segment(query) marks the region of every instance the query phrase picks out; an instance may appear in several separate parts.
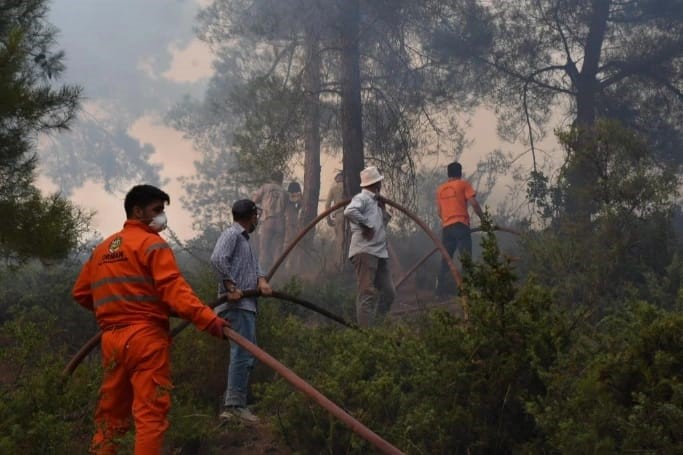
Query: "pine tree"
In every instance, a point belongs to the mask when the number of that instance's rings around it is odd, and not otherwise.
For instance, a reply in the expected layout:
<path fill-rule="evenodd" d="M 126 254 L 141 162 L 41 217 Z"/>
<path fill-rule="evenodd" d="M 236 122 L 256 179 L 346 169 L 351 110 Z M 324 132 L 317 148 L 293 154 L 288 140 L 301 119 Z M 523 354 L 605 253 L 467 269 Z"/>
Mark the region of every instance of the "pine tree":
<path fill-rule="evenodd" d="M 75 116 L 81 91 L 79 87 L 65 85 L 55 86 L 54 81 L 64 69 L 62 52 L 54 51 L 56 29 L 46 22 L 47 6 L 46 0 L 0 0 L 0 10 L 4 11 L 0 19 L 0 219 L 0 251 L 6 256 L 19 259 L 32 256 L 47 258 L 64 257 L 76 243 L 78 235 L 87 224 L 88 216 L 58 195 L 43 197 L 34 184 L 37 159 L 35 149 L 40 134 L 66 129 Z"/>

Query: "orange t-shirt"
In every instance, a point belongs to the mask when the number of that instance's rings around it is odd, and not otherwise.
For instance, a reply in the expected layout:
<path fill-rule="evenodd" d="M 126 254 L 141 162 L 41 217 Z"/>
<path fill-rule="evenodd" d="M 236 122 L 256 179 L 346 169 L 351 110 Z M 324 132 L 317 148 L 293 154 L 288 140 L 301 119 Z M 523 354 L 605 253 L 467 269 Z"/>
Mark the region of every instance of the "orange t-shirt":
<path fill-rule="evenodd" d="M 476 193 L 468 181 L 461 179 L 454 179 L 446 182 L 439 186 L 436 192 L 436 199 L 442 224 L 442 228 L 459 222 L 469 226 L 468 200 L 475 197 Z"/>

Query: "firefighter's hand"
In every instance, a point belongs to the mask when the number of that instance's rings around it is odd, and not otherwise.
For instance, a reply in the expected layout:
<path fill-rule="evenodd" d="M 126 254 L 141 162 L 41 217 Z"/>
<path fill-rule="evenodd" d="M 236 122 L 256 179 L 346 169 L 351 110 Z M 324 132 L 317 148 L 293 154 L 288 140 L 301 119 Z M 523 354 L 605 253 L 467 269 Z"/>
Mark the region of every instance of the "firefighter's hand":
<path fill-rule="evenodd" d="M 375 232 L 374 228 L 365 226 L 361 226 L 362 231 L 362 235 L 365 240 L 370 241 L 374 236 Z"/>
<path fill-rule="evenodd" d="M 333 217 L 327 217 L 326 219 L 328 226 L 333 227 L 335 226 L 336 222 Z"/>
<path fill-rule="evenodd" d="M 233 288 L 231 292 L 230 289 L 227 293 L 227 298 L 228 302 L 234 303 L 239 301 L 243 296 L 243 294 L 241 290 L 237 288 Z"/>
<path fill-rule="evenodd" d="M 225 327 L 230 328 L 230 323 L 226 320 L 219 317 L 216 317 L 207 327 L 205 330 L 213 336 L 222 339 L 226 337 L 223 330 Z"/>
<path fill-rule="evenodd" d="M 257 288 L 261 295 L 266 296 L 271 296 L 273 291 L 270 285 L 265 278 L 259 278 Z"/>

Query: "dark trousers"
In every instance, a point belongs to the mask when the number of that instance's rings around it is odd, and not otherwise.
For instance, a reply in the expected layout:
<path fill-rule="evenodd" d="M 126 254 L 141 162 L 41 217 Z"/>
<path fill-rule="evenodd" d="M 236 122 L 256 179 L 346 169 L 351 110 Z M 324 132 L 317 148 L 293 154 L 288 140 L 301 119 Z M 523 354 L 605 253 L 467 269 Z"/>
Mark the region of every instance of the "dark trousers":
<path fill-rule="evenodd" d="M 471 234 L 469 226 L 462 223 L 455 223 L 442 228 L 442 242 L 450 257 L 452 258 L 456 248 L 461 256 L 466 254 L 471 257 L 472 249 L 472 245 Z M 456 284 L 452 276 L 446 260 L 442 258 L 441 265 L 438 276 L 438 280 L 436 290 L 436 294 L 440 296 L 450 294 L 457 291 Z"/>
<path fill-rule="evenodd" d="M 395 297 L 395 289 L 389 267 L 389 259 L 381 258 L 365 253 L 358 253 L 351 258 L 356 274 L 358 285 L 358 290 L 356 302 L 357 323 L 362 328 L 367 328 L 380 322 L 389 311 Z"/>

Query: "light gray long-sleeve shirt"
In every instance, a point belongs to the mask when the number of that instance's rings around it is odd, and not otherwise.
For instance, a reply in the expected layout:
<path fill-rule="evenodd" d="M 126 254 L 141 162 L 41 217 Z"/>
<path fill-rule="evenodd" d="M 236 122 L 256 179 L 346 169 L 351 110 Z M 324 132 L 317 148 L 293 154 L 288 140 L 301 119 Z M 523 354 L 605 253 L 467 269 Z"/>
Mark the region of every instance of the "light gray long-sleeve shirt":
<path fill-rule="evenodd" d="M 351 237 L 349 251 L 349 258 L 360 253 L 367 253 L 382 258 L 389 258 L 388 253 L 386 231 L 382 209 L 380 208 L 373 192 L 363 189 L 360 193 L 356 194 L 344 210 L 344 216 L 348 218 L 350 222 Z M 363 237 L 361 226 L 366 226 L 374 229 L 374 235 L 371 240 L 367 240 Z"/>
<path fill-rule="evenodd" d="M 219 296 L 227 292 L 223 283 L 227 280 L 234 282 L 239 290 L 256 289 L 259 277 L 265 277 L 259 265 L 258 260 L 249 243 L 249 235 L 239 223 L 234 223 L 220 235 L 211 256 L 211 262 L 219 277 L 218 292 Z M 228 305 L 232 305 L 236 308 L 257 312 L 257 299 L 253 297 L 240 299 L 238 303 L 220 304 L 215 311 L 219 312 Z"/>

